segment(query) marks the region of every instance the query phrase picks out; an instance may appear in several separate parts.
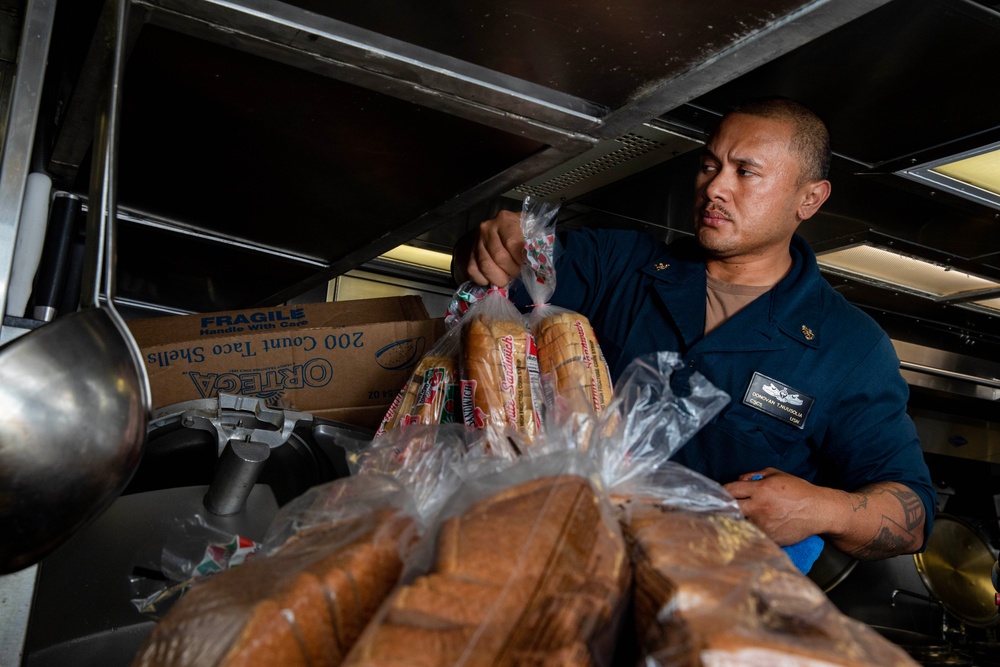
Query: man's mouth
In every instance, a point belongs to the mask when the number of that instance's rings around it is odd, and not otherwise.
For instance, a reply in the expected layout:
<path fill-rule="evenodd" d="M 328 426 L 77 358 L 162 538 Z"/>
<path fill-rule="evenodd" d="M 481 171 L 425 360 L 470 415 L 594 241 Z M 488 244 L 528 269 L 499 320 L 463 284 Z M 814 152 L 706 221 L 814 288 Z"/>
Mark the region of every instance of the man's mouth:
<path fill-rule="evenodd" d="M 710 226 L 717 226 L 730 221 L 728 215 L 722 211 L 715 209 L 702 209 L 700 212 L 701 223 Z"/>

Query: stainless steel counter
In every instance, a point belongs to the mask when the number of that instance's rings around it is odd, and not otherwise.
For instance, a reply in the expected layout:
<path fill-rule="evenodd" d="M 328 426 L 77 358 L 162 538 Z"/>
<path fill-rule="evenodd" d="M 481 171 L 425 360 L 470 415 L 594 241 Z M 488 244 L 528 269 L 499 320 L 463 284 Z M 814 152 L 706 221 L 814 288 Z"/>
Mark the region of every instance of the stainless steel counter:
<path fill-rule="evenodd" d="M 152 618 L 139 612 L 130 600 L 134 597 L 130 581 L 138 567 L 152 572 L 159 570 L 164 547 L 176 547 L 186 521 L 197 516 L 213 528 L 260 541 L 278 507 L 269 486 L 256 484 L 243 511 L 227 518 L 211 515 L 204 508 L 202 501 L 208 487 L 196 486 L 161 490 L 122 496 L 96 521 L 67 542 L 38 566 L 38 579 L 24 646 L 24 666 L 29 667 L 64 665 L 104 667 L 127 666 L 154 623 Z"/>

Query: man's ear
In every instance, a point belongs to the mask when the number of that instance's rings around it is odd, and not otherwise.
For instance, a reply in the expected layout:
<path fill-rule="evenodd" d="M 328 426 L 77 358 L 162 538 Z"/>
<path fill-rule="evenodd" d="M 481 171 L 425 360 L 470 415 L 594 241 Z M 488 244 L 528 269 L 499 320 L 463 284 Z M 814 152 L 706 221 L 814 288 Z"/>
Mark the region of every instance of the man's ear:
<path fill-rule="evenodd" d="M 830 181 L 825 180 L 811 181 L 803 185 L 801 191 L 801 198 L 797 212 L 798 216 L 800 220 L 805 220 L 813 216 L 820 208 L 830 195 L 832 187 Z"/>

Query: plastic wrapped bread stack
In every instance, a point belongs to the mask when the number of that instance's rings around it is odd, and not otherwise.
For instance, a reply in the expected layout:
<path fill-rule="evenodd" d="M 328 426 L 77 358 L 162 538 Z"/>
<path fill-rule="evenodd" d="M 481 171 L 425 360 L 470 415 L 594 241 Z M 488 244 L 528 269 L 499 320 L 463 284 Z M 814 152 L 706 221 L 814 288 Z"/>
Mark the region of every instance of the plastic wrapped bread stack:
<path fill-rule="evenodd" d="M 543 317 L 533 326 L 538 352 L 539 368 L 543 378 L 552 384 L 552 393 L 560 400 L 565 402 L 564 409 L 573 412 L 602 412 L 611 400 L 612 386 L 610 375 L 595 334 L 588 319 L 581 314 L 568 311 L 559 311 Z"/>
<path fill-rule="evenodd" d="M 265 556 L 257 555 L 240 565 L 194 585 L 155 626 L 133 661 L 135 667 L 239 666 L 250 665 L 301 665 L 336 667 L 399 579 L 403 566 L 403 555 L 413 537 L 413 520 L 393 507 L 393 494 L 380 477 L 344 479 L 345 484 L 334 483 L 327 507 L 335 515 L 294 532 L 277 552 Z M 365 508 L 365 501 L 349 503 L 342 492 L 344 486 L 372 486 L 380 506 Z"/>
<path fill-rule="evenodd" d="M 616 508 L 629 551 L 634 580 L 635 635 L 645 667 L 664 666 L 705 667 L 848 666 L 911 667 L 915 664 L 904 652 L 861 623 L 842 614 L 810 579 L 801 574 L 781 547 L 743 517 L 738 504 L 721 485 L 669 459 L 729 402 L 729 398 L 699 373 L 687 373 L 679 354 L 663 352 L 634 359 L 621 375 L 606 419 L 618 415 L 609 429 L 594 432 L 589 449 Z"/>
<path fill-rule="evenodd" d="M 526 260 L 521 269 L 521 280 L 532 300 L 532 310 L 529 315 L 530 328 L 536 340 L 541 381 L 546 406 L 558 421 L 564 421 L 569 415 L 588 415 L 602 412 L 612 399 L 612 384 L 609 371 L 595 333 L 588 319 L 581 314 L 552 305 L 549 301 L 556 289 L 555 252 L 555 228 L 558 206 L 529 200 L 525 201 L 521 217 L 521 228 L 525 238 Z"/>
<path fill-rule="evenodd" d="M 616 625 L 629 576 L 628 563 L 619 529 L 609 519 L 609 506 L 587 478 L 572 474 L 557 474 L 527 480 L 494 493 L 442 522 L 428 572 L 395 591 L 349 655 L 345 664 L 354 666 L 399 665 L 423 666 L 509 664 L 556 665 L 607 664 L 607 650 L 614 645 Z"/>
<path fill-rule="evenodd" d="M 509 302 L 498 293 L 497 297 L 487 297 L 470 312 L 462 326 L 462 394 L 464 421 L 467 425 L 479 427 L 488 426 L 503 429 L 509 426 L 530 441 L 540 430 L 540 417 L 536 410 L 536 402 L 540 400 L 540 387 L 537 380 L 537 353 L 534 340 L 526 325 Z"/>
<path fill-rule="evenodd" d="M 646 665 L 664 665 L 772 667 L 776 665 L 914 667 L 914 661 L 903 651 L 860 622 L 843 615 L 811 580 L 800 573 L 779 546 L 746 520 L 715 514 L 668 509 L 657 503 L 639 500 L 626 503 L 622 510 L 624 532 L 630 545 L 635 579 L 635 606 L 638 632 L 647 653 Z"/>
<path fill-rule="evenodd" d="M 380 437 L 392 429 L 413 424 L 430 425 L 458 421 L 455 394 L 458 381 L 458 354 L 459 340 L 457 331 L 451 330 L 446 333 L 418 363 L 406 385 L 402 388 L 383 419 L 376 433 L 376 437 Z"/>

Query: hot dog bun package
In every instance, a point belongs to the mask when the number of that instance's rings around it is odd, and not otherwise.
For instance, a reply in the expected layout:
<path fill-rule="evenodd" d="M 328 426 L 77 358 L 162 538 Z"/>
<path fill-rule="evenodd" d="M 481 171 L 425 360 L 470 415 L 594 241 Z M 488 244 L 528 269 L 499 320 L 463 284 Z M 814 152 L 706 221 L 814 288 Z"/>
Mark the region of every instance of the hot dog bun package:
<path fill-rule="evenodd" d="M 376 434 L 377 438 L 392 430 L 416 424 L 426 425 L 456 423 L 495 432 L 502 439 L 504 433 L 517 433 L 529 442 L 540 429 L 541 390 L 539 382 L 535 344 L 525 318 L 508 299 L 506 287 L 481 288 L 469 283 L 460 288 L 454 302 L 462 304 L 460 311 L 451 313 L 446 319 L 447 331 L 420 361 L 409 381 L 402 389 L 384 418 Z"/>
<path fill-rule="evenodd" d="M 529 316 L 529 324 L 537 346 L 540 380 L 547 410 L 562 419 L 571 414 L 599 413 L 606 408 L 612 397 L 612 384 L 609 370 L 593 328 L 585 316 L 549 303 L 556 287 L 555 254 L 555 229 L 558 206 L 526 198 L 522 209 L 521 222 L 526 252 L 520 278 L 533 303 Z"/>
<path fill-rule="evenodd" d="M 465 425 L 488 429 L 497 433 L 513 432 L 521 434 L 529 443 L 541 429 L 541 389 L 539 381 L 537 352 L 534 339 L 524 317 L 508 299 L 506 289 L 491 290 L 470 308 L 461 322 L 461 377 L 460 390 L 463 420 Z"/>
<path fill-rule="evenodd" d="M 418 363 L 409 379 L 397 395 L 376 432 L 376 438 L 390 430 L 413 424 L 427 425 L 458 422 L 461 418 L 457 393 L 459 379 L 458 372 L 460 339 L 459 332 L 452 327 L 439 339 Z"/>
<path fill-rule="evenodd" d="M 663 352 L 635 359 L 621 375 L 609 412 L 618 414 L 613 423 L 590 431 L 592 439 L 585 446 L 594 458 L 615 508 L 629 551 L 634 580 L 634 635 L 619 640 L 638 644 L 643 665 L 655 666 L 681 665 L 771 667 L 775 665 L 914 665 L 907 655 L 871 629 L 841 613 L 816 584 L 798 570 L 781 547 L 743 517 L 738 504 L 721 485 L 668 459 L 731 400 L 697 372 L 690 372 L 675 353 Z"/>

